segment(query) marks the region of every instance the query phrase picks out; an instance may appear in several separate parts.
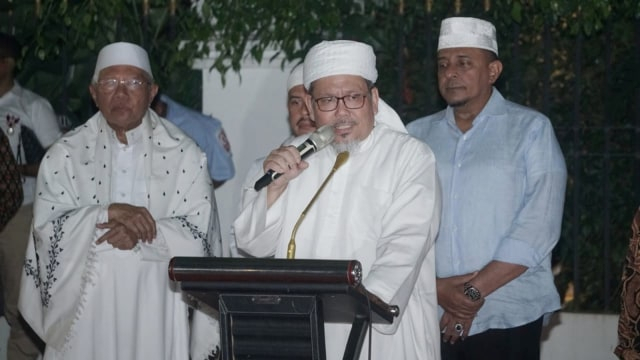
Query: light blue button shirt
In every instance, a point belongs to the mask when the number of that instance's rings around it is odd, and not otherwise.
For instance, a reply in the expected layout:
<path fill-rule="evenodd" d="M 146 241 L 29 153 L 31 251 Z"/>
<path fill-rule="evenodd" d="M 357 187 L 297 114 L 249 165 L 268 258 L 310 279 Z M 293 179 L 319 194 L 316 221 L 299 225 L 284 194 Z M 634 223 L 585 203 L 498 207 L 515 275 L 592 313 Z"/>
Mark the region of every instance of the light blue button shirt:
<path fill-rule="evenodd" d="M 511 328 L 526 324 L 539 318 L 544 314 L 559 309 L 560 304 L 551 269 L 551 253 L 560 235 L 566 183 L 566 168 L 564 159 L 549 119 L 539 112 L 508 101 L 494 88 L 491 98 L 465 134 L 456 126 L 451 106 L 430 116 L 415 120 L 407 126 L 409 133 L 427 143 L 435 153 L 443 194 L 443 210 L 440 230 L 436 243 L 436 270 L 438 278 L 471 273 L 481 269 L 493 260 L 523 265 L 529 268 L 526 272 L 488 296 L 472 325 L 470 335 L 482 332 L 490 328 Z"/>
<path fill-rule="evenodd" d="M 186 107 L 174 101 L 162 93 L 161 100 L 167 104 L 167 109 L 166 118 L 178 127 L 196 142 L 199 147 L 206 153 L 209 171 L 211 178 L 217 181 L 225 181 L 231 179 L 235 174 L 235 170 L 230 150 L 230 145 L 225 133 L 219 120 Z"/>

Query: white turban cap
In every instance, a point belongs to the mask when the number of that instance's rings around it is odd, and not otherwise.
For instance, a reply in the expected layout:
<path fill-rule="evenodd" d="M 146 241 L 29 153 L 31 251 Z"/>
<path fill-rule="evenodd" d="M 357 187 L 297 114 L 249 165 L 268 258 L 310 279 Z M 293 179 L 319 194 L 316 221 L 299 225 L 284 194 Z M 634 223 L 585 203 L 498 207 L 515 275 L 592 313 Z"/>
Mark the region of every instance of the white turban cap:
<path fill-rule="evenodd" d="M 293 69 L 289 75 L 288 79 L 287 80 L 287 91 L 291 90 L 291 88 L 292 88 L 299 85 L 303 85 L 303 64 L 298 64 Z"/>
<path fill-rule="evenodd" d="M 303 79 L 305 88 L 309 89 L 310 84 L 314 81 L 321 78 L 336 75 L 356 75 L 361 77 L 374 83 L 377 79 L 376 58 L 371 46 L 360 42 L 344 40 L 337 40 L 333 41 L 324 41 L 312 47 L 307 54 L 304 61 Z"/>
<path fill-rule="evenodd" d="M 475 18 L 467 17 L 453 17 L 444 19 L 441 24 L 437 50 L 452 48 L 465 47 L 478 48 L 488 50 L 498 55 L 498 47 L 495 26 L 487 21 Z"/>
<path fill-rule="evenodd" d="M 378 111 L 376 115 L 375 114 L 375 119 L 378 123 L 382 123 L 388 126 L 392 129 L 400 132 L 407 133 L 406 128 L 400 117 L 394 109 L 390 106 L 381 98 L 379 98 L 378 105 Z"/>
<path fill-rule="evenodd" d="M 93 80 L 97 81 L 100 71 L 110 66 L 125 65 L 136 67 L 144 71 L 153 79 L 149 58 L 147 52 L 141 47 L 135 44 L 124 42 L 117 42 L 105 46 L 99 52 L 94 73 Z"/>
<path fill-rule="evenodd" d="M 303 75 L 305 88 L 308 89 L 311 83 L 316 80 L 324 77 L 336 75 L 356 75 L 375 83 L 378 75 L 376 67 L 376 58 L 372 47 L 366 44 L 359 42 L 344 40 L 338 40 L 334 41 L 324 41 L 311 48 L 305 57 Z M 385 124 L 395 131 L 407 132 L 402 121 L 397 113 L 381 98 L 379 98 L 378 105 L 378 111 L 374 118 L 376 122 Z"/>

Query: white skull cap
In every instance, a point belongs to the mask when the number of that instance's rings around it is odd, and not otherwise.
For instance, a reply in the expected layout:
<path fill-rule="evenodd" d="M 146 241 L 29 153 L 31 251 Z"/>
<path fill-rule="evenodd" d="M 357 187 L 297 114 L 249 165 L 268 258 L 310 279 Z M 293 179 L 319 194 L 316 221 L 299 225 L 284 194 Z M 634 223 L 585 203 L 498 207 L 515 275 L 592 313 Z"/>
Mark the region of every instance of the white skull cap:
<path fill-rule="evenodd" d="M 390 106 L 381 98 L 379 98 L 378 105 L 378 111 L 375 116 L 375 120 L 380 123 L 386 124 L 388 126 L 392 129 L 400 132 L 407 133 L 406 127 L 404 125 L 400 117 L 394 109 Z"/>
<path fill-rule="evenodd" d="M 110 66 L 125 65 L 136 67 L 144 71 L 153 79 L 151 68 L 148 55 L 145 49 L 135 44 L 126 42 L 117 42 L 105 46 L 100 51 L 97 58 L 96 65 L 93 77 L 93 81 L 97 81 L 100 71 Z"/>
<path fill-rule="evenodd" d="M 498 47 L 495 27 L 490 22 L 480 19 L 469 17 L 451 17 L 443 20 L 441 24 L 438 42 L 438 51 L 442 49 L 465 47 L 478 48 L 488 50 L 494 53 L 498 56 Z"/>
<path fill-rule="evenodd" d="M 305 57 L 303 75 L 305 88 L 308 89 L 311 83 L 316 80 L 324 77 L 336 75 L 356 75 L 375 83 L 378 75 L 376 67 L 376 58 L 372 47 L 366 44 L 360 42 L 344 40 L 338 40 L 334 41 L 324 41 L 311 48 Z M 375 121 L 385 124 L 395 131 L 407 132 L 401 119 L 394 109 L 389 106 L 381 97 L 378 101 L 378 112 L 375 116 Z"/>
<path fill-rule="evenodd" d="M 323 41 L 311 48 L 307 54 L 304 61 L 303 79 L 305 88 L 309 89 L 310 84 L 314 81 L 321 78 L 336 75 L 356 75 L 375 83 L 378 75 L 376 68 L 376 58 L 372 47 L 364 43 L 346 40 L 337 40 L 333 41 Z"/>
<path fill-rule="evenodd" d="M 304 64 L 300 63 L 293 68 L 287 80 L 287 91 L 291 90 L 291 88 L 292 88 L 299 85 L 303 85 L 303 65 Z"/>

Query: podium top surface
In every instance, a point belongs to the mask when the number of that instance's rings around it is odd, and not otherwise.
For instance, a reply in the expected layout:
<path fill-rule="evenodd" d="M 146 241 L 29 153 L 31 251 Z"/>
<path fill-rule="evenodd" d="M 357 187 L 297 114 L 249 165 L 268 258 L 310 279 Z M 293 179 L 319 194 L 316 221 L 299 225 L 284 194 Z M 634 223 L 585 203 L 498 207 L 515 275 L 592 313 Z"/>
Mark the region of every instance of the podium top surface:
<path fill-rule="evenodd" d="M 197 257 L 174 257 L 169 264 L 169 276 L 172 281 L 200 281 L 233 282 L 241 281 L 262 282 L 313 283 L 340 284 L 355 286 L 359 285 L 362 279 L 362 266 L 357 260 L 331 260 L 291 259 L 232 258 Z"/>
<path fill-rule="evenodd" d="M 342 305 L 353 310 L 358 315 L 367 316 L 370 310 L 374 322 L 391 323 L 399 313 L 398 307 L 386 303 L 373 294 L 367 291 L 361 283 L 362 277 L 361 264 L 356 260 L 333 260 L 287 259 L 188 257 L 174 257 L 169 264 L 169 276 L 171 280 L 181 282 L 181 289 L 197 299 L 217 309 L 219 294 L 268 295 L 282 296 L 305 295 L 317 296 L 325 305 L 338 308 Z"/>

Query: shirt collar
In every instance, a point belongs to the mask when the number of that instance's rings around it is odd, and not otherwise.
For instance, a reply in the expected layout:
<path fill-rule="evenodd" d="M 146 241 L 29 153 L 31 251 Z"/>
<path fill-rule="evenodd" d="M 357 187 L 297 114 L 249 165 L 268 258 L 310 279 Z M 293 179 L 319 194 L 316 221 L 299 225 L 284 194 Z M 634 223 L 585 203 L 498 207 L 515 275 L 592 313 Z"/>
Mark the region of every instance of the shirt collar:
<path fill-rule="evenodd" d="M 17 80 L 14 80 L 14 84 L 12 88 L 7 92 L 4 95 L 0 96 L 0 99 L 19 98 L 21 97 L 22 89 L 21 85 L 19 84 Z"/>
<path fill-rule="evenodd" d="M 129 130 L 125 132 L 125 137 L 126 135 L 128 145 L 133 145 L 141 142 L 143 138 L 143 131 L 146 115 L 145 115 L 140 125 L 133 129 Z M 110 139 L 113 144 L 120 144 L 119 140 L 117 139 L 116 132 L 110 127 L 108 127 L 110 134 Z"/>
<path fill-rule="evenodd" d="M 491 117 L 498 116 L 505 113 L 504 98 L 498 90 L 494 87 L 492 87 L 492 93 L 489 99 L 479 114 L 475 118 L 473 121 L 474 126 L 485 121 Z M 459 130 L 455 122 L 454 112 L 452 107 L 448 106 L 445 111 L 445 118 L 448 124 L 452 127 Z"/>

